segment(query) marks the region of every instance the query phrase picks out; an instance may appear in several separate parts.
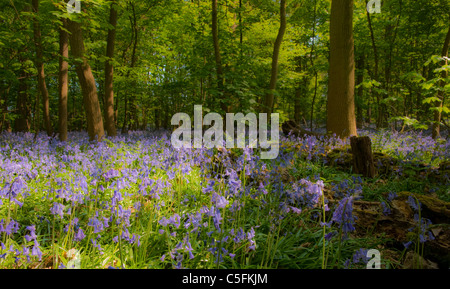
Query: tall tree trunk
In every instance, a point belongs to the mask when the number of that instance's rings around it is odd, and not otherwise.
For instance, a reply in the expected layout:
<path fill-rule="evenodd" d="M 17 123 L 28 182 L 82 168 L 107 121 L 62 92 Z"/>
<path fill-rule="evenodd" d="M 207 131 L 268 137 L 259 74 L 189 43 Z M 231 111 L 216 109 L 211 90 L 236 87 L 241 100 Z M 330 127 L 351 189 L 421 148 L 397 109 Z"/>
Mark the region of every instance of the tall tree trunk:
<path fill-rule="evenodd" d="M 131 4 L 132 9 L 133 13 L 133 22 L 134 40 L 132 54 L 131 64 L 131 68 L 135 68 L 137 60 L 137 55 L 136 50 L 137 52 L 138 38 L 138 30 L 136 13 L 134 4 L 130 2 Z M 131 102 L 129 106 L 129 110 L 130 114 L 129 120 L 133 119 L 133 121 L 129 123 L 129 129 L 134 130 L 138 129 L 137 128 L 138 123 L 137 110 L 136 99 L 136 95 L 134 92 L 131 98 Z M 136 87 L 136 82 L 134 77 L 133 80 L 134 78 L 133 85 L 135 89 Z"/>
<path fill-rule="evenodd" d="M 43 56 L 40 27 L 38 17 L 39 0 L 32 0 L 32 8 L 35 15 L 33 21 L 33 25 L 34 39 L 36 50 L 36 58 L 35 63 L 37 68 L 38 74 L 38 87 L 42 97 L 43 113 L 46 130 L 48 136 L 52 136 L 52 130 L 49 111 L 49 96 L 45 80 L 45 74 L 44 69 Z"/>
<path fill-rule="evenodd" d="M 314 73 L 314 83 L 315 83 L 314 87 L 314 91 L 311 105 L 310 118 L 310 127 L 311 133 L 313 130 L 313 123 L 314 111 L 315 103 L 317 95 L 318 83 L 318 73 L 316 70 Z"/>
<path fill-rule="evenodd" d="M 124 119 L 121 131 L 122 134 L 127 134 L 128 132 L 128 98 L 126 94 L 125 93 L 124 100 Z"/>
<path fill-rule="evenodd" d="M 224 113 L 228 113 L 229 110 L 226 102 L 224 90 L 224 81 L 223 70 L 220 52 L 220 47 L 218 33 L 218 19 L 217 4 L 217 0 L 212 0 L 212 34 L 214 50 L 216 66 L 217 82 L 218 89 L 220 96 L 220 100 L 219 100 L 221 108 Z"/>
<path fill-rule="evenodd" d="M 295 90 L 294 109 L 294 120 L 297 125 L 300 125 L 301 121 L 301 96 L 302 98 L 301 88 L 299 87 L 298 86 Z"/>
<path fill-rule="evenodd" d="M 364 87 L 360 84 L 362 84 L 364 80 L 365 58 L 365 54 L 363 53 L 358 59 L 357 64 L 358 72 L 356 82 L 357 80 L 356 86 L 358 86 L 359 85 L 357 93 L 357 98 L 358 100 L 356 104 L 357 116 L 356 115 L 357 123 L 357 128 L 362 128 L 363 122 L 363 113 L 362 106 Z"/>
<path fill-rule="evenodd" d="M 6 117 L 9 112 L 8 111 L 8 102 L 7 100 L 10 89 L 11 86 L 9 84 L 4 94 L 5 96 L 2 103 L 0 100 L 0 104 L 2 112 L 0 127 L 0 132 L 6 131 L 10 132 L 11 130 L 11 126 L 10 122 Z"/>
<path fill-rule="evenodd" d="M 304 83 L 305 82 L 300 79 L 299 80 L 296 84 L 295 92 L 294 107 L 294 120 L 298 126 L 299 124 L 300 126 L 302 114 L 301 109 L 301 101 L 302 95 L 304 98 L 305 90 L 304 86 L 303 88 Z M 295 71 L 300 74 L 303 70 L 307 70 L 303 66 L 303 58 L 302 56 L 298 56 L 294 59 L 296 59 L 296 66 Z M 307 76 L 303 76 L 302 78 L 307 78 Z"/>
<path fill-rule="evenodd" d="M 29 75 L 24 71 L 22 71 L 21 76 L 19 80 L 18 94 L 17 99 L 16 109 L 17 111 L 18 117 L 15 121 L 14 126 L 14 131 L 27 132 L 30 130 L 30 108 L 28 99 L 29 95 L 28 90 L 27 79 Z M 22 63 L 24 61 L 21 59 L 18 60 Z M 5 101 L 6 104 L 6 98 Z"/>
<path fill-rule="evenodd" d="M 111 2 L 109 23 L 114 27 L 108 31 L 107 46 L 106 55 L 107 59 L 105 63 L 105 95 L 104 102 L 105 100 L 104 113 L 106 130 L 108 135 L 113 137 L 117 135 L 114 118 L 114 102 L 113 79 L 113 73 L 114 69 L 113 65 L 114 51 L 115 40 L 117 20 L 117 10 L 115 9 L 116 1 L 112 0 Z"/>
<path fill-rule="evenodd" d="M 240 43 L 240 57 L 242 60 L 243 54 L 243 35 L 242 18 L 242 0 L 239 0 L 239 25 Z"/>
<path fill-rule="evenodd" d="M 443 70 L 441 73 L 441 80 L 440 82 L 441 90 L 439 90 L 438 95 L 437 97 L 441 100 L 436 103 L 436 108 L 439 109 L 434 112 L 434 119 L 432 131 L 432 135 L 433 139 L 440 137 L 440 129 L 441 115 L 441 111 L 443 106 L 444 96 L 444 92 L 443 90 L 445 85 L 445 81 L 444 81 L 448 76 L 448 71 Z M 450 40 L 450 25 L 448 30 L 442 51 L 441 55 L 444 57 L 448 57 L 449 44 Z M 449 61 L 445 58 L 443 61 L 443 65 L 447 65 Z"/>
<path fill-rule="evenodd" d="M 269 87 L 269 91 L 265 97 L 265 101 L 264 112 L 268 114 L 272 113 L 274 102 L 274 92 L 276 88 L 278 72 L 278 60 L 281 46 L 284 35 L 286 28 L 286 0 L 280 0 L 280 26 L 276 40 L 274 46 L 272 60 L 271 77 Z"/>
<path fill-rule="evenodd" d="M 132 10 L 132 14 L 129 18 L 132 31 L 131 41 L 127 49 L 123 52 L 123 56 L 125 60 L 125 54 L 129 47 L 132 45 L 131 61 L 130 65 L 130 69 L 127 71 L 126 78 L 130 78 L 130 74 L 131 70 L 135 67 L 137 60 L 137 54 L 136 54 L 138 42 L 138 30 L 136 12 L 135 8 L 134 3 L 130 2 L 129 4 Z M 125 102 L 125 115 L 123 124 L 122 129 L 122 133 L 128 133 L 129 129 L 133 130 L 136 123 L 136 108 L 135 99 L 136 97 L 134 93 L 129 97 L 130 89 L 124 94 Z M 134 89 L 136 86 L 135 76 L 132 79 L 132 88 Z M 132 119 L 134 118 L 134 124 Z"/>
<path fill-rule="evenodd" d="M 378 66 L 379 62 L 378 53 L 377 47 L 375 43 L 375 38 L 372 25 L 370 14 L 367 10 L 366 12 L 370 34 L 374 57 L 374 70 L 372 78 L 373 80 L 378 81 Z M 376 123 L 378 129 L 382 126 L 382 121 L 384 113 L 383 105 L 381 104 L 380 103 L 380 96 L 376 91 L 376 90 L 372 88 L 371 90 L 372 96 L 376 101 L 377 103 L 377 119 Z M 366 6 L 368 2 L 367 0 L 366 0 Z M 369 119 L 369 124 L 370 122 L 370 117 Z"/>
<path fill-rule="evenodd" d="M 353 0 L 333 0 L 331 6 L 330 33 L 330 58 L 328 95 L 327 112 L 327 131 L 335 134 L 341 137 L 347 137 L 351 135 L 357 135 L 356 126 L 354 96 L 354 75 L 355 71 L 354 58 L 354 46 L 352 26 L 353 12 Z"/>
<path fill-rule="evenodd" d="M 68 126 L 68 63 L 66 59 L 69 57 L 68 38 L 68 33 L 63 29 L 67 29 L 67 19 L 62 19 L 63 25 L 59 32 L 59 73 L 58 80 L 59 84 L 58 88 L 59 98 L 59 138 L 62 142 L 67 140 Z"/>
<path fill-rule="evenodd" d="M 314 109 L 318 86 L 318 73 L 314 65 L 313 54 L 314 54 L 315 42 L 316 17 L 317 3 L 317 1 L 316 0 L 314 1 L 314 5 L 313 24 L 312 27 L 313 31 L 312 38 L 312 42 L 310 54 L 310 60 L 312 69 L 313 69 L 315 81 L 313 98 L 312 100 L 310 116 L 310 127 L 311 133 L 313 130 L 313 125 Z"/>
<path fill-rule="evenodd" d="M 104 135 L 104 130 L 102 116 L 96 87 L 96 83 L 90 66 L 87 61 L 85 54 L 84 40 L 82 34 L 81 24 L 72 20 L 68 20 L 68 29 L 70 33 L 69 39 L 72 53 L 73 55 L 78 61 L 76 61 L 76 70 L 80 83 L 82 91 L 87 123 L 88 132 L 90 140 L 96 140 L 98 141 L 102 139 Z"/>

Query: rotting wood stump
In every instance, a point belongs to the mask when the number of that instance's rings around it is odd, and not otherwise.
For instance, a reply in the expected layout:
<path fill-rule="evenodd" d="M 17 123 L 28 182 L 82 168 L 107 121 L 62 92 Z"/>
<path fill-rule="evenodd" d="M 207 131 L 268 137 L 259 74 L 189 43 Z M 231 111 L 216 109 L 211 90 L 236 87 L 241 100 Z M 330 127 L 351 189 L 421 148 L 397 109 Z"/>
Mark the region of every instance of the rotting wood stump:
<path fill-rule="evenodd" d="M 373 158 L 371 146 L 371 141 L 368 136 L 358 137 L 354 136 L 350 138 L 351 149 L 353 157 L 353 169 L 356 174 L 361 174 L 365 177 L 373 178 L 376 174 Z"/>

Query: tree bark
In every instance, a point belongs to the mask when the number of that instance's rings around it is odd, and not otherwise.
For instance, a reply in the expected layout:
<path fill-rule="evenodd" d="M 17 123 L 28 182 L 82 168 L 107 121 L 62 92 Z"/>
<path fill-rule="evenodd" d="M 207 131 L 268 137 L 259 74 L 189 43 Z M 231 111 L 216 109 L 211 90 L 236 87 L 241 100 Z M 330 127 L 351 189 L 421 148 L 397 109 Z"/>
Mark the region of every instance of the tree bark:
<path fill-rule="evenodd" d="M 59 138 L 62 142 L 67 140 L 68 126 L 68 64 L 67 59 L 69 56 L 68 37 L 68 33 L 63 29 L 67 29 L 67 19 L 62 19 L 63 25 L 59 32 L 59 71 L 58 81 L 59 85 L 58 87 L 59 101 Z"/>
<path fill-rule="evenodd" d="M 304 76 L 303 79 L 298 79 L 300 80 L 296 83 L 295 93 L 294 104 L 294 120 L 297 125 L 300 125 L 301 121 L 302 114 L 301 107 L 301 99 L 303 95 L 303 98 L 305 93 L 304 82 L 305 81 L 301 81 L 308 76 Z M 296 72 L 301 74 L 303 70 L 307 70 L 303 66 L 303 57 L 301 56 L 297 56 L 296 59 Z"/>
<path fill-rule="evenodd" d="M 327 113 L 327 131 L 335 134 L 341 137 L 347 137 L 353 135 L 357 135 L 355 114 L 354 91 L 354 76 L 355 72 L 354 57 L 354 46 L 352 26 L 353 12 L 353 0 L 333 0 L 331 8 L 330 31 L 330 56 L 329 79 Z"/>
<path fill-rule="evenodd" d="M 76 60 L 75 62 L 76 70 L 80 83 L 83 96 L 83 101 L 86 114 L 88 132 L 90 140 L 96 140 L 98 141 L 102 139 L 104 135 L 104 130 L 102 116 L 99 103 L 95 80 L 90 66 L 85 55 L 85 51 L 84 42 L 82 34 L 81 24 L 72 20 L 68 20 L 68 29 L 70 33 L 69 39 L 72 53 Z"/>
<path fill-rule="evenodd" d="M 220 95 L 220 100 L 221 108 L 225 114 L 229 112 L 228 106 L 226 102 L 224 88 L 224 81 L 223 70 L 220 52 L 220 47 L 218 33 L 218 19 L 217 4 L 217 0 L 212 0 L 212 33 L 214 50 L 216 66 L 217 80 L 217 84 Z"/>
<path fill-rule="evenodd" d="M 133 130 L 136 123 L 136 108 L 135 99 L 136 97 L 134 93 L 129 97 L 130 90 L 129 88 L 125 94 L 125 115 L 123 124 L 121 132 L 124 134 L 128 133 L 129 129 Z M 131 58 L 130 68 L 126 75 L 129 79 L 131 70 L 135 67 L 137 60 L 137 54 L 136 54 L 138 42 L 138 30 L 136 12 L 135 8 L 134 3 L 130 2 L 129 4 L 132 10 L 132 16 L 129 16 L 130 23 L 132 31 L 132 35 L 131 39 L 130 46 L 132 45 L 132 49 Z M 135 78 L 132 78 L 132 87 L 135 88 L 136 84 Z M 124 56 L 125 56 L 126 51 L 125 49 Z M 134 118 L 134 124 L 132 119 Z"/>
<path fill-rule="evenodd" d="M 40 27 L 38 17 L 39 0 L 32 0 L 32 8 L 35 15 L 33 21 L 33 25 L 34 39 L 36 50 L 36 58 L 35 62 L 38 73 L 38 87 L 42 97 L 43 112 L 44 122 L 46 130 L 48 136 L 52 136 L 52 128 L 50 119 L 49 108 L 49 96 L 45 80 L 45 74 L 44 69 L 43 56 Z"/>
<path fill-rule="evenodd" d="M 28 99 L 29 97 L 27 79 L 29 75 L 24 71 L 22 71 L 22 74 L 19 80 L 18 94 L 17 99 L 16 109 L 19 117 L 15 120 L 14 127 L 14 131 L 27 132 L 30 130 L 31 123 L 30 122 L 31 113 Z M 22 59 L 18 60 L 22 63 L 23 61 Z M 7 103 L 6 101 L 5 99 L 5 103 Z"/>
<path fill-rule="evenodd" d="M 314 75 L 314 84 L 315 82 L 314 88 L 314 92 L 311 106 L 310 119 L 310 130 L 313 131 L 313 125 L 314 109 L 318 86 L 318 73 L 314 65 L 313 54 L 314 54 L 315 42 L 315 37 L 316 21 L 316 17 L 317 1 L 315 0 L 314 3 L 313 23 L 312 27 L 313 31 L 312 38 L 312 42 L 310 54 L 310 58 L 311 68 L 313 69 Z"/>
<path fill-rule="evenodd" d="M 272 60 L 271 77 L 269 87 L 269 91 L 265 97 L 265 102 L 264 113 L 271 114 L 273 110 L 274 100 L 274 92 L 276 88 L 278 72 L 278 62 L 280 50 L 283 38 L 285 33 L 286 27 L 286 0 L 280 0 L 280 26 L 276 40 L 274 46 Z"/>
<path fill-rule="evenodd" d="M 358 71 L 357 76 L 357 81 L 356 86 L 360 85 L 359 86 L 357 93 L 358 101 L 360 103 L 356 103 L 357 117 L 356 115 L 357 123 L 357 128 L 362 128 L 363 124 L 363 114 L 362 105 L 364 89 L 362 85 L 361 84 L 363 83 L 364 79 L 365 57 L 364 52 L 358 59 L 357 64 Z"/>
<path fill-rule="evenodd" d="M 25 79 L 19 79 L 19 87 L 16 110 L 19 116 L 15 121 L 14 130 L 21 132 L 28 132 L 30 129 L 30 110 L 28 102 L 28 86 Z"/>
<path fill-rule="evenodd" d="M 434 119 L 432 131 L 432 135 L 433 139 L 440 137 L 440 133 L 441 111 L 443 106 L 444 96 L 443 88 L 444 90 L 445 83 L 444 78 L 445 80 L 448 76 L 448 71 L 443 70 L 441 73 L 441 79 L 440 83 L 441 89 L 438 93 L 437 97 L 441 100 L 436 103 L 436 108 L 439 109 L 434 112 Z M 441 55 L 444 57 L 448 57 L 448 53 L 450 38 L 450 25 L 448 30 L 442 51 Z M 445 59 L 443 61 L 443 65 L 447 65 L 448 61 L 449 60 Z"/>
<path fill-rule="evenodd" d="M 114 69 L 113 65 L 115 38 L 116 33 L 117 17 L 117 11 L 115 8 L 116 0 L 111 0 L 109 23 L 114 27 L 108 31 L 107 46 L 106 55 L 107 59 L 105 63 L 105 102 L 104 113 L 106 130 L 108 135 L 113 137 L 117 135 L 114 118 L 114 102 L 113 79 L 113 73 Z"/>
<path fill-rule="evenodd" d="M 295 90 L 294 109 L 294 120 L 296 124 L 300 124 L 301 120 L 301 99 L 302 93 L 301 95 L 301 90 L 298 86 Z"/>
<path fill-rule="evenodd" d="M 353 169 L 356 174 L 361 174 L 365 177 L 373 178 L 376 174 L 373 158 L 371 146 L 371 141 L 368 136 L 358 137 L 353 136 L 350 139 L 351 148 L 353 156 Z"/>
<path fill-rule="evenodd" d="M 372 25 L 370 14 L 367 10 L 366 12 L 371 39 L 372 46 L 374 55 L 374 70 L 373 74 L 372 79 L 378 82 L 378 67 L 379 63 L 378 52 L 377 47 L 375 42 L 375 38 Z M 377 128 L 381 128 L 382 126 L 384 115 L 384 105 L 380 103 L 380 96 L 373 87 L 371 89 L 372 96 L 375 100 L 376 98 L 377 106 L 377 118 L 376 122 Z M 366 0 L 366 6 L 369 2 Z M 370 123 L 370 116 L 369 118 L 369 125 Z"/>

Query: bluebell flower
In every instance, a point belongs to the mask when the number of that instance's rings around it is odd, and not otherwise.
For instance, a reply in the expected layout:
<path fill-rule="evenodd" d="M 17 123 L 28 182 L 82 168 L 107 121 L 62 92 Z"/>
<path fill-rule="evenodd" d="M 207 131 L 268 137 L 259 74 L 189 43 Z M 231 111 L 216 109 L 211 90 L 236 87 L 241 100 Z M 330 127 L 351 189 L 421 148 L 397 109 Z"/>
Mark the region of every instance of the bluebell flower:
<path fill-rule="evenodd" d="M 337 236 L 337 232 L 335 231 L 333 231 L 325 235 L 324 239 L 328 241 L 331 240 L 336 234 Z"/>
<path fill-rule="evenodd" d="M 39 247 L 39 245 L 37 241 L 35 240 L 34 246 L 33 246 L 31 254 L 33 256 L 38 256 L 40 261 L 42 260 L 42 253 Z"/>
<path fill-rule="evenodd" d="M 59 215 L 62 220 L 64 214 L 63 209 L 64 211 L 64 206 L 62 204 L 55 202 L 54 201 L 52 208 L 50 210 L 51 214 L 55 215 Z"/>
<path fill-rule="evenodd" d="M 351 196 L 343 199 L 339 202 L 338 207 L 334 212 L 333 214 L 332 221 L 335 223 L 339 224 L 339 225 L 344 233 L 344 238 L 347 238 L 347 233 L 354 231 L 355 229 L 353 225 L 354 223 L 354 218 L 352 214 L 353 208 L 353 196 Z"/>
<path fill-rule="evenodd" d="M 74 241 L 78 241 L 76 242 L 83 240 L 85 237 L 85 235 L 82 229 L 80 227 L 74 237 Z"/>
<path fill-rule="evenodd" d="M 225 208 L 228 204 L 229 203 L 227 199 L 225 197 L 221 196 L 214 192 L 211 198 L 211 201 L 215 204 L 217 208 L 222 209 L 220 208 Z"/>
<path fill-rule="evenodd" d="M 356 264 L 360 262 L 361 260 L 365 265 L 368 261 L 367 254 L 368 250 L 363 248 L 362 248 L 358 250 L 353 254 L 353 263 Z"/>
<path fill-rule="evenodd" d="M 168 221 L 168 224 L 170 224 L 176 227 L 177 228 L 179 228 L 180 224 L 180 220 L 181 220 L 180 216 L 177 214 L 175 214 L 171 216 Z"/>
<path fill-rule="evenodd" d="M 8 224 L 4 230 L 4 232 L 8 235 L 10 235 L 14 233 L 17 233 L 19 229 L 19 223 L 12 219 L 9 224 Z"/>
<path fill-rule="evenodd" d="M 395 197 L 396 199 L 397 195 L 396 193 L 391 191 L 392 192 L 389 192 L 387 199 L 390 203 Z"/>
<path fill-rule="evenodd" d="M 383 215 L 387 216 L 388 215 L 392 212 L 391 211 L 389 207 L 390 206 L 387 206 L 385 202 L 381 202 L 381 204 L 383 211 Z"/>
<path fill-rule="evenodd" d="M 28 247 L 27 246 L 23 246 L 22 249 L 22 254 L 24 255 L 28 255 L 30 252 Z"/>
<path fill-rule="evenodd" d="M 349 268 L 351 264 L 351 263 L 350 259 L 347 259 L 344 263 L 344 269 L 349 269 Z"/>
<path fill-rule="evenodd" d="M 214 190 L 214 186 L 215 182 L 214 180 L 210 180 L 208 183 L 207 187 L 206 187 L 202 189 L 203 193 L 207 193 L 212 191 Z"/>
<path fill-rule="evenodd" d="M 414 210 L 419 211 L 421 206 L 419 201 L 416 202 L 415 198 L 410 195 L 409 194 L 407 202 Z"/>

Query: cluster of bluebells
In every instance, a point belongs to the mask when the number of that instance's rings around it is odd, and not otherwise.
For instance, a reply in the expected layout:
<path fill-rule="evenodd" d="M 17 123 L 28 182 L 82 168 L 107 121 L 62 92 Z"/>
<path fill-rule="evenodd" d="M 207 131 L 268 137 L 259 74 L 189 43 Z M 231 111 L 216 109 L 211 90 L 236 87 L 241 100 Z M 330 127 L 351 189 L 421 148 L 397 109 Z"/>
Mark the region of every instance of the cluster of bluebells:
<path fill-rule="evenodd" d="M 358 197 L 362 196 L 362 182 L 363 182 L 360 176 L 352 176 L 352 181 L 346 179 L 341 182 L 337 184 L 333 183 L 331 183 L 331 189 L 334 194 L 334 197 L 339 198 L 344 198 L 350 196 L 358 196 Z"/>
<path fill-rule="evenodd" d="M 8 221 L 3 219 L 1 220 L 0 221 L 0 233 L 3 233 L 9 236 L 18 232 L 20 226 L 18 222 L 12 219 L 8 222 L 6 222 Z"/>
<path fill-rule="evenodd" d="M 340 200 L 337 207 L 333 213 L 332 220 L 327 224 L 328 226 L 334 223 L 338 225 L 343 234 L 343 240 L 348 238 L 348 233 L 353 232 L 355 229 L 354 225 L 356 216 L 353 216 L 353 208 L 354 196 L 349 196 Z"/>
<path fill-rule="evenodd" d="M 360 248 L 360 249 L 356 251 L 353 255 L 351 259 L 347 259 L 344 264 L 344 269 L 345 267 L 347 269 L 351 267 L 349 266 L 361 264 L 365 265 L 368 263 L 369 259 L 367 256 L 367 254 L 368 250 L 364 248 Z"/>
<path fill-rule="evenodd" d="M 246 230 L 232 226 L 238 215 L 245 215 L 250 209 L 264 211 L 270 220 L 272 228 L 284 221 L 287 214 L 294 217 L 306 211 L 313 211 L 321 206 L 324 184 L 317 176 L 316 180 L 302 179 L 287 184 L 280 172 L 291 167 L 297 158 L 326 162 L 326 151 L 348 145 L 348 140 L 310 136 L 300 138 L 292 136 L 281 137 L 282 144 L 279 156 L 276 160 L 261 160 L 256 149 L 246 148 L 240 151 L 225 149 L 175 149 L 171 146 L 169 133 L 163 132 L 131 132 L 127 135 L 119 135 L 114 139 L 94 144 L 90 143 L 85 133 L 71 133 L 68 142 L 51 141 L 45 134 L 36 135 L 27 133 L 0 135 L 0 205 L 26 208 L 31 189 L 39 188 L 43 211 L 44 216 L 34 225 L 25 224 L 27 229 L 22 231 L 24 243 L 20 248 L 10 247 L 8 251 L 17 257 L 22 256 L 41 258 L 42 254 L 36 231 L 46 231 L 52 221 L 76 242 L 75 246 L 87 244 L 98 249 L 97 253 L 102 254 L 105 243 L 124 241 L 125 245 L 140 246 L 140 234 L 133 232 L 134 226 L 146 212 L 142 210 L 148 202 L 158 216 L 153 225 L 163 238 L 167 236 L 175 246 L 167 252 L 175 268 L 182 268 L 190 260 L 201 254 L 211 253 L 218 262 L 257 250 L 256 239 L 258 224 Z M 355 178 L 331 186 L 337 197 L 342 199 L 334 210 L 331 222 L 341 228 L 345 235 L 354 230 L 353 202 L 361 192 L 361 178 Z M 174 183 L 180 180 L 190 185 L 187 176 L 194 170 L 200 171 L 202 181 L 197 195 L 182 197 L 181 211 L 172 211 L 164 204 L 175 197 Z M 428 152 L 434 157 L 448 156 L 448 143 L 436 144 L 424 137 L 414 146 Z M 0 216 L 0 234 L 9 238 L 20 232 L 19 218 Z M 427 223 L 423 219 L 416 221 L 425 241 L 429 237 Z M 417 158 L 413 151 L 400 147 L 398 153 L 403 155 L 405 159 Z M 394 145 L 395 138 L 375 139 L 376 144 L 384 141 Z M 193 241 L 204 237 L 201 249 Z M 403 140 L 406 147 L 414 142 L 412 138 Z M 256 206 L 246 207 L 250 199 Z M 337 232 L 331 232 L 325 238 L 331 238 Z M 389 213 L 389 207 L 385 205 L 385 214 Z M 2 251 L 0 258 L 5 257 L 7 253 Z M 329 211 L 327 199 L 324 208 Z M 6 250 L 6 245 L 2 243 L 2 250 Z M 96 208 L 88 211 L 83 208 Z"/>
<path fill-rule="evenodd" d="M 433 234 L 430 229 L 430 225 L 432 225 L 432 223 L 429 219 L 418 216 L 421 209 L 421 203 L 412 196 L 410 195 L 407 200 L 407 202 L 414 211 L 414 220 L 415 226 L 407 230 L 410 232 L 414 232 L 419 239 L 419 243 L 424 243 L 430 240 L 434 240 L 435 238 Z M 409 246 L 414 242 L 410 240 L 404 244 L 405 248 L 409 248 Z"/>
<path fill-rule="evenodd" d="M 42 259 L 42 252 L 38 241 L 38 237 L 36 234 L 36 229 L 35 225 L 31 225 L 26 227 L 26 231 L 28 232 L 24 237 L 26 244 L 23 244 L 20 249 L 14 248 L 13 244 L 10 245 L 8 251 L 6 245 L 2 242 L 0 242 L 1 252 L 7 251 L 7 252 L 0 254 L 0 259 L 5 259 L 9 252 L 14 257 L 16 265 L 23 256 L 29 264 L 32 257 L 36 257 L 40 262 Z"/>
<path fill-rule="evenodd" d="M 397 194 L 396 193 L 391 191 L 391 192 L 388 193 L 387 199 L 387 203 L 383 201 L 381 203 L 382 208 L 383 212 L 383 215 L 387 216 L 387 215 L 391 214 L 391 208 L 389 207 L 389 203 L 391 203 L 397 196 Z"/>

